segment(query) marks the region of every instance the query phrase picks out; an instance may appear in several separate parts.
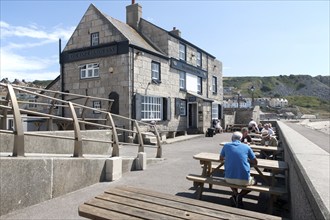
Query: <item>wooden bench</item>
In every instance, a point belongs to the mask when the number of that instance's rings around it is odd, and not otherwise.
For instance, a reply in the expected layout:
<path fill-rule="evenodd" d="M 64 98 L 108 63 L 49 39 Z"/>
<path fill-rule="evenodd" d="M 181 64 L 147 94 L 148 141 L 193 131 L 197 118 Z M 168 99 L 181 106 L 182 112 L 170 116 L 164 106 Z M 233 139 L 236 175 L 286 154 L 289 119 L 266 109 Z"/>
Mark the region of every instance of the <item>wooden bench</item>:
<path fill-rule="evenodd" d="M 269 215 L 261 213 L 238 209 L 227 206 L 195 200 L 194 199 L 157 192 L 144 189 L 126 186 L 111 188 L 103 193 L 91 199 L 80 205 L 78 211 L 80 216 L 92 219 L 215 219 L 213 220 L 220 219 L 262 219 L 277 220 L 282 219 L 281 217 Z"/>
<path fill-rule="evenodd" d="M 274 176 L 276 178 L 283 178 L 281 179 L 285 178 L 285 175 L 281 174 L 276 174 L 274 175 L 273 173 L 269 172 L 262 171 L 263 176 L 268 178 L 272 178 Z M 250 171 L 250 175 L 253 176 L 260 176 L 260 174 L 255 170 L 251 169 Z M 212 171 L 210 172 L 212 172 L 219 166 L 216 164 L 212 164 L 211 167 Z M 223 166 L 217 169 L 221 172 L 224 172 L 225 168 Z"/>
<path fill-rule="evenodd" d="M 196 195 L 195 195 L 197 199 L 201 199 L 204 188 L 204 184 L 209 184 L 210 186 L 215 185 L 227 187 L 253 191 L 270 194 L 269 207 L 269 211 L 270 215 L 273 211 L 273 205 L 274 201 L 276 201 L 277 196 L 281 196 L 287 194 L 287 189 L 284 187 L 276 187 L 272 186 L 256 185 L 244 186 L 227 183 L 224 178 L 220 177 L 205 177 L 201 175 L 189 174 L 186 178 L 186 179 L 198 184 L 196 192 Z"/>

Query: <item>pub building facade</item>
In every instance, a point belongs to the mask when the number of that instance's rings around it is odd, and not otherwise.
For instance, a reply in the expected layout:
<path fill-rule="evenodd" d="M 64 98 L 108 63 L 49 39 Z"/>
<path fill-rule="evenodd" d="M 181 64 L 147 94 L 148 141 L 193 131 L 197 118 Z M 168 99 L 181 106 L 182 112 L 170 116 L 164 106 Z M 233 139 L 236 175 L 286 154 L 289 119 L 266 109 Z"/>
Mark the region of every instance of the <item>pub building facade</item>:
<path fill-rule="evenodd" d="M 177 131 L 189 131 L 198 133 L 205 132 L 212 124 L 212 119 L 221 118 L 221 106 L 223 98 L 222 73 L 222 63 L 210 54 L 181 37 L 180 31 L 175 28 L 171 31 L 167 31 L 142 18 L 142 7 L 138 4 L 132 4 L 126 7 L 126 23 L 122 22 L 104 14 L 92 4 L 89 7 L 60 55 L 61 75 L 49 90 L 58 87 L 63 91 L 79 94 L 112 99 L 114 100 L 110 112 L 124 116 L 147 122 L 155 122 L 160 130 Z M 90 106 L 103 109 L 109 103 L 91 100 Z M 96 112 L 90 111 L 86 116 L 90 118 L 98 118 L 102 116 Z M 126 128 L 133 126 L 123 124 Z"/>

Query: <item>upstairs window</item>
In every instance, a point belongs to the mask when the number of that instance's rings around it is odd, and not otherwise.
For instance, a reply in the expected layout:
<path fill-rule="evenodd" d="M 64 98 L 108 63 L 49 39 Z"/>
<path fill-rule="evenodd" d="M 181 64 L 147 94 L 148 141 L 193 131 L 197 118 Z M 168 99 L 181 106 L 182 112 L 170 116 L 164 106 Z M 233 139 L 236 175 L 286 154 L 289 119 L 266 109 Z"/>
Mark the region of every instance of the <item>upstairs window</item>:
<path fill-rule="evenodd" d="M 91 46 L 95 46 L 99 45 L 99 32 L 94 32 L 96 33 L 92 33 L 91 36 Z"/>
<path fill-rule="evenodd" d="M 80 75 L 81 79 L 92 78 L 99 77 L 99 64 L 97 63 L 93 63 L 95 64 L 89 64 L 81 65 L 80 68 Z"/>
<path fill-rule="evenodd" d="M 160 63 L 152 61 L 151 66 L 151 70 L 152 80 L 157 80 L 155 81 L 160 82 Z"/>
<path fill-rule="evenodd" d="M 202 94 L 202 77 L 197 77 L 197 92 L 198 94 Z"/>
<path fill-rule="evenodd" d="M 212 90 L 213 94 L 217 94 L 217 77 L 213 76 L 212 79 Z"/>
<path fill-rule="evenodd" d="M 36 103 L 36 100 L 35 99 L 31 99 L 27 101 L 29 102 L 28 107 L 29 108 L 37 108 L 37 105 L 33 103 Z"/>
<path fill-rule="evenodd" d="M 196 55 L 196 63 L 197 67 L 201 68 L 202 66 L 202 56 L 201 52 L 197 52 Z"/>
<path fill-rule="evenodd" d="M 181 71 L 179 73 L 180 76 L 179 81 L 179 86 L 180 90 L 186 90 L 186 76 L 185 72 Z"/>
<path fill-rule="evenodd" d="M 186 45 L 185 45 L 181 43 L 179 43 L 179 58 L 180 60 L 184 60 L 185 62 L 186 58 Z"/>

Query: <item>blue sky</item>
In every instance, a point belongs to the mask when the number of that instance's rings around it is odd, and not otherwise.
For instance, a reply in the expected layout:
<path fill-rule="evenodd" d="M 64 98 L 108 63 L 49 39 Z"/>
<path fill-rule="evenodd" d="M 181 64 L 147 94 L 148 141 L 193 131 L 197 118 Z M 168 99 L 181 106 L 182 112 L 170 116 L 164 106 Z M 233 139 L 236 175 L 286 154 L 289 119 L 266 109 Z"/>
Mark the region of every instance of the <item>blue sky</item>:
<path fill-rule="evenodd" d="M 223 64 L 223 76 L 270 76 L 295 74 L 324 75 L 329 75 L 329 1 L 186 1 L 148 1 L 136 0 L 142 7 L 144 18 L 165 29 L 170 30 L 175 27 L 181 30 L 183 38 L 195 44 L 217 57 Z M 0 78 L 35 80 L 53 79 L 59 75 L 58 52 L 58 39 L 62 38 L 62 50 L 91 2 L 103 12 L 122 21 L 126 20 L 126 7 L 132 1 L 107 1 L 103 0 L 95 1 L 30 1 L 0 0 L 1 4 L 0 19 L 1 52 L 0 56 L 1 72 Z"/>

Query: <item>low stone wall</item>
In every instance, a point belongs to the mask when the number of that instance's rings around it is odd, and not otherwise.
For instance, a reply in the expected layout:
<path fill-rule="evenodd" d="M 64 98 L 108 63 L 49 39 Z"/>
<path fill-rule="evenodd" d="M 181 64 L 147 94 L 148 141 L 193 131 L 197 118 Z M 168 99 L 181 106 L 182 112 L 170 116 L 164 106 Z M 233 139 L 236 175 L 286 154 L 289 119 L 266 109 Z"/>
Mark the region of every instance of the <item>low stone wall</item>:
<path fill-rule="evenodd" d="M 329 153 L 325 151 L 307 139 L 303 136 L 286 125 L 282 121 L 277 121 L 277 129 L 281 143 L 284 148 L 284 157 L 289 166 L 289 173 L 288 180 L 290 193 L 291 219 L 308 220 L 330 219 L 329 204 L 330 197 L 329 188 L 329 170 L 330 168 Z"/>
<path fill-rule="evenodd" d="M 34 153 L 57 154 L 73 154 L 74 148 L 74 141 L 65 139 L 44 137 L 32 136 L 24 135 L 25 145 L 25 153 Z M 111 155 L 111 149 L 112 145 L 109 143 L 104 143 L 88 141 L 83 141 L 83 154 L 92 154 L 107 155 Z M 82 137 L 85 138 L 112 141 L 112 130 L 84 130 L 86 131 L 81 131 Z M 12 152 L 13 150 L 14 134 L 8 134 L 0 133 L 1 146 L 0 147 L 0 152 Z M 44 131 L 42 132 L 34 132 L 40 134 L 45 134 L 55 136 L 74 137 L 73 131 Z"/>
<path fill-rule="evenodd" d="M 70 158 L 48 157 L 0 157 L 0 216 L 16 210 L 24 208 L 68 193 L 102 181 L 107 181 L 106 174 L 111 174 L 112 170 L 107 168 L 106 164 L 112 158 Z M 138 169 L 138 158 L 122 158 L 122 173 L 133 171 Z M 148 158 L 147 164 L 156 163 L 164 159 Z"/>

